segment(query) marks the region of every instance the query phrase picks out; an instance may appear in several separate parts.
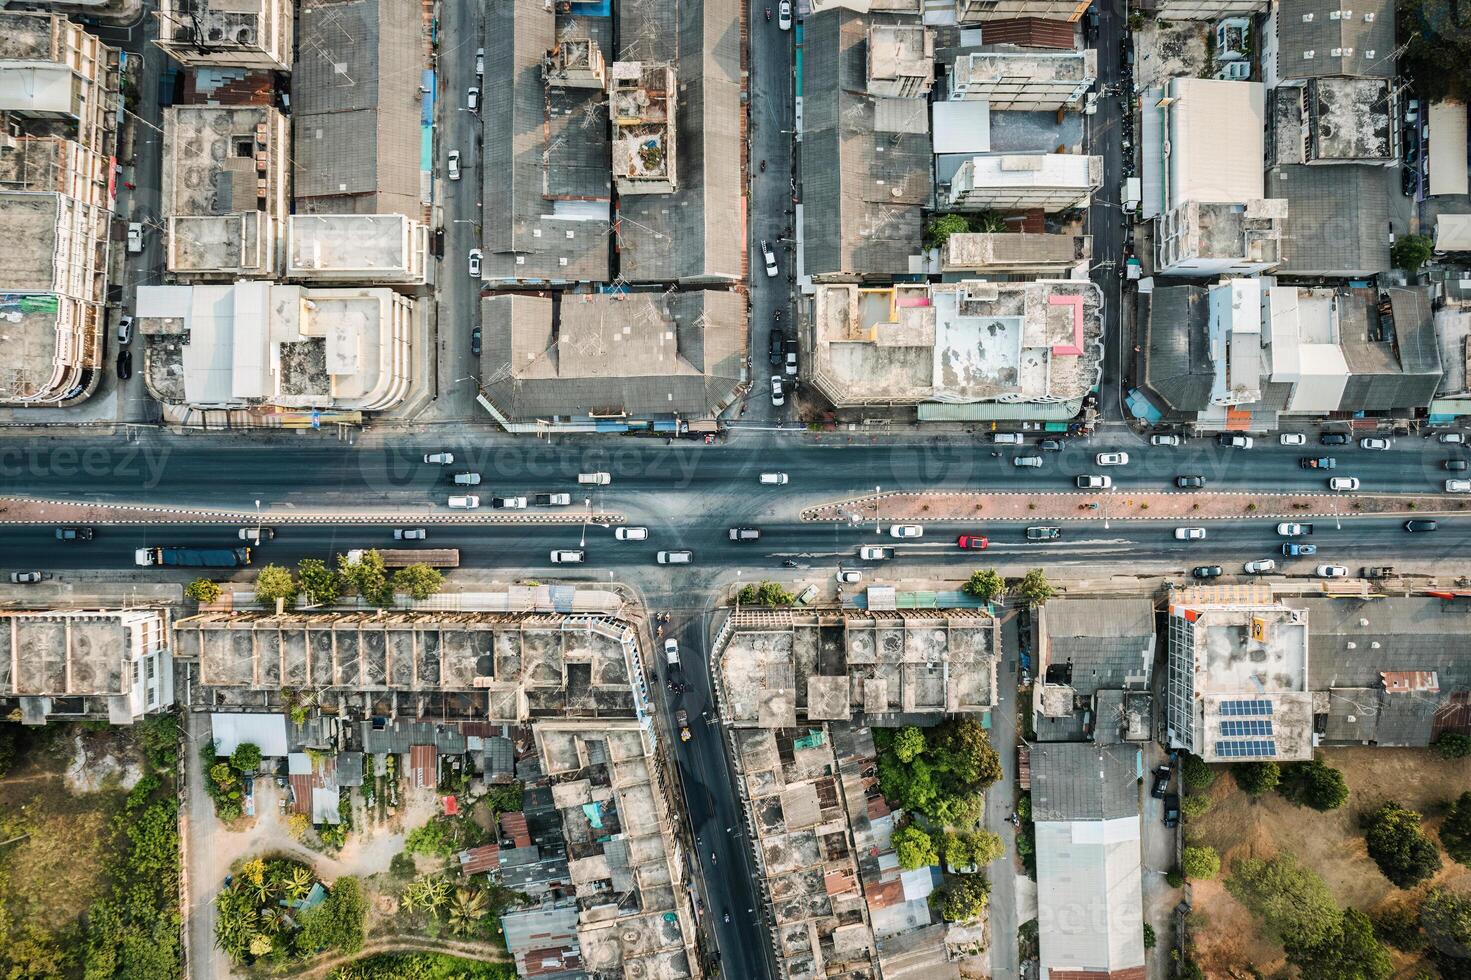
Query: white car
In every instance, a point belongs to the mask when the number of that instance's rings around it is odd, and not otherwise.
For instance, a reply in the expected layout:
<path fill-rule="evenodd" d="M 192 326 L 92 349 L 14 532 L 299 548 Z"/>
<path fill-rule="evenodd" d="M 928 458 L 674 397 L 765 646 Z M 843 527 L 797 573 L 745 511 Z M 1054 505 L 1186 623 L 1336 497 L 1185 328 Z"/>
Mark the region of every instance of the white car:
<path fill-rule="evenodd" d="M 263 541 L 274 539 L 275 531 L 273 527 L 258 526 L 239 529 L 238 534 L 239 540 L 247 541 L 257 546 L 261 545 Z"/>
<path fill-rule="evenodd" d="M 858 584 L 861 580 L 861 572 L 856 570 L 840 570 L 836 575 L 836 581 L 840 584 Z"/>
<path fill-rule="evenodd" d="M 771 399 L 773 406 L 778 407 L 783 406 L 785 402 L 782 377 L 774 374 L 771 378 Z"/>
<path fill-rule="evenodd" d="M 1248 574 L 1262 574 L 1270 572 L 1275 569 L 1275 561 L 1272 559 L 1262 559 L 1245 563 L 1244 568 L 1244 572 Z"/>
<path fill-rule="evenodd" d="M 1459 432 L 1446 432 L 1438 435 L 1437 441 L 1442 444 L 1454 444 L 1458 445 L 1465 444 L 1466 440 L 1465 435 Z"/>
<path fill-rule="evenodd" d="M 475 57 L 475 74 L 478 76 L 484 76 L 485 55 L 484 48 L 478 48 Z"/>
<path fill-rule="evenodd" d="M 1096 463 L 1100 466 L 1126 465 L 1129 461 L 1129 455 L 1125 452 L 1105 452 L 1096 454 Z"/>
<path fill-rule="evenodd" d="M 1360 483 L 1359 479 L 1350 477 L 1334 477 L 1329 479 L 1328 484 L 1330 490 L 1339 491 L 1357 491 L 1360 487 Z"/>
<path fill-rule="evenodd" d="M 423 462 L 428 463 L 448 466 L 453 464 L 455 460 L 453 453 L 445 452 L 438 452 L 424 455 Z"/>
<path fill-rule="evenodd" d="M 1111 477 L 1098 475 L 1081 475 L 1076 478 L 1076 484 L 1079 489 L 1110 489 L 1112 485 Z"/>
<path fill-rule="evenodd" d="M 411 528 L 409 529 L 394 529 L 393 536 L 395 540 L 424 540 L 428 537 L 426 529 L 420 528 Z"/>
<path fill-rule="evenodd" d="M 1471 480 L 1460 480 L 1453 479 L 1445 481 L 1444 487 L 1446 493 L 1471 493 Z"/>
<path fill-rule="evenodd" d="M 1201 540 L 1206 538 L 1207 534 L 1206 529 L 1202 527 L 1179 527 L 1174 529 L 1174 537 L 1178 540 Z"/>
<path fill-rule="evenodd" d="M 141 222 L 132 222 L 128 224 L 127 237 L 127 251 L 130 253 L 140 253 L 143 249 L 143 227 Z"/>
<path fill-rule="evenodd" d="M 1276 533 L 1281 536 L 1288 537 L 1297 537 L 1305 534 L 1309 531 L 1303 524 L 1295 522 L 1283 522 L 1276 525 Z"/>
<path fill-rule="evenodd" d="M 781 472 L 762 472 L 759 477 L 759 483 L 765 485 L 786 485 L 789 481 L 789 477 L 787 473 Z"/>
<path fill-rule="evenodd" d="M 515 496 L 501 497 L 497 496 L 491 498 L 491 506 L 496 509 L 526 509 L 528 501 L 526 497 L 522 496 Z"/>
<path fill-rule="evenodd" d="M 759 243 L 764 262 L 766 275 L 769 277 L 776 277 L 778 273 L 777 261 L 774 251 L 767 241 L 763 240 Z"/>
<path fill-rule="evenodd" d="M 885 560 L 891 557 L 891 553 L 890 549 L 879 546 L 861 546 L 859 552 L 860 559 L 865 560 Z"/>
<path fill-rule="evenodd" d="M 1166 434 L 1164 435 L 1152 435 L 1150 438 L 1150 444 L 1156 446 L 1162 446 L 1177 447 L 1183 445 L 1183 441 L 1182 437 L 1176 434 Z"/>
<path fill-rule="evenodd" d="M 678 641 L 673 637 L 669 637 L 665 639 L 663 647 L 667 662 L 671 665 L 677 665 L 680 663 Z"/>
<path fill-rule="evenodd" d="M 482 260 L 483 252 L 477 248 L 470 250 L 468 257 L 468 269 L 469 275 L 473 278 L 479 278 L 481 274 Z"/>
<path fill-rule="evenodd" d="M 554 550 L 550 552 L 550 561 L 555 564 L 572 563 L 582 563 L 584 560 L 585 552 L 581 550 Z"/>
<path fill-rule="evenodd" d="M 1306 444 L 1306 435 L 1301 433 L 1285 433 L 1279 436 L 1279 445 L 1286 446 L 1300 446 Z"/>
<path fill-rule="evenodd" d="M 1348 576 L 1348 570 L 1345 566 L 1337 565 L 1325 565 L 1317 566 L 1316 571 L 1317 578 L 1342 578 Z"/>
<path fill-rule="evenodd" d="M 1253 438 L 1248 436 L 1234 435 L 1221 435 L 1219 442 L 1221 446 L 1230 448 L 1251 449 L 1254 444 Z"/>
<path fill-rule="evenodd" d="M 916 538 L 922 537 L 923 533 L 923 527 L 919 525 L 909 524 L 895 524 L 890 527 L 890 535 L 895 538 L 901 539 Z"/>
<path fill-rule="evenodd" d="M 467 89 L 467 107 L 469 111 L 474 112 L 479 108 L 481 93 L 479 87 L 472 86 Z"/>
<path fill-rule="evenodd" d="M 448 498 L 448 507 L 452 509 L 478 509 L 480 502 L 479 497 L 474 495 L 463 495 L 461 496 L 452 496 Z"/>
<path fill-rule="evenodd" d="M 134 322 L 134 318 L 130 315 L 124 315 L 119 318 L 117 332 L 119 345 L 126 346 L 130 343 Z"/>
<path fill-rule="evenodd" d="M 1367 450 L 1388 450 L 1390 447 L 1390 440 L 1384 438 L 1372 437 L 1367 437 L 1360 440 L 1360 448 Z"/>
<path fill-rule="evenodd" d="M 649 535 L 649 531 L 647 527 L 637 526 L 619 526 L 615 528 L 615 539 L 622 541 L 640 541 L 647 540 Z"/>
<path fill-rule="evenodd" d="M 784 31 L 792 29 L 792 8 L 790 0 L 780 0 L 778 20 L 779 28 Z"/>
<path fill-rule="evenodd" d="M 454 150 L 449 152 L 447 160 L 447 167 L 448 175 L 451 180 L 457 181 L 461 179 L 460 156 L 460 151 Z"/>

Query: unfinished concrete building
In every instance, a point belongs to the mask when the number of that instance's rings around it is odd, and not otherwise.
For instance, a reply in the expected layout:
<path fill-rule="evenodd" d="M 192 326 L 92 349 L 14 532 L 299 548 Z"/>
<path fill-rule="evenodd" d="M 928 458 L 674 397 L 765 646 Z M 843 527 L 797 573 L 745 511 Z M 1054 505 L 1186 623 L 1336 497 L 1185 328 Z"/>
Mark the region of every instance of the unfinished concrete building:
<path fill-rule="evenodd" d="M 127 725 L 149 713 L 170 708 L 174 701 L 172 657 L 170 651 L 170 612 L 166 609 L 0 611 L 0 708 L 18 710 L 22 724 L 40 725 L 52 718 L 94 718 Z"/>
<path fill-rule="evenodd" d="M 0 12 L 0 122 L 8 136 L 0 160 L 0 219 L 12 245 L 0 260 L 0 316 L 6 318 L 10 355 L 0 369 L 0 405 L 46 405 L 73 400 L 96 387 L 102 360 L 111 214 L 111 171 L 120 83 L 117 52 L 59 14 Z"/>
<path fill-rule="evenodd" d="M 288 217 L 286 277 L 305 282 L 336 283 L 389 284 L 406 287 L 425 284 L 429 258 L 429 229 L 423 222 L 400 214 L 293 214 Z"/>
<path fill-rule="evenodd" d="M 862 717 L 866 724 L 922 724 L 946 714 L 982 712 L 994 706 L 1000 641 L 999 622 L 984 612 L 969 610 L 898 610 L 886 613 L 845 610 L 834 615 L 796 611 L 742 611 L 731 616 L 714 651 L 723 719 L 732 727 L 794 728 L 801 724 Z"/>
<path fill-rule="evenodd" d="M 673 193 L 678 185 L 676 125 L 677 88 L 674 67 L 666 63 L 614 62 L 609 80 L 610 120 L 613 128 L 612 145 L 612 163 L 615 185 L 620 195 Z"/>
<path fill-rule="evenodd" d="M 959 54 L 955 59 L 950 82 L 950 99 L 955 100 L 985 100 L 992 110 L 1056 110 L 1076 106 L 1097 79 L 1097 50 L 1090 48 L 1078 51 L 1050 52 L 1002 48 L 997 50 Z"/>
<path fill-rule="evenodd" d="M 1267 166 L 1299 164 L 1363 164 L 1394 166 L 1399 160 L 1400 133 L 1397 88 L 1386 78 L 1332 77 L 1312 78 L 1275 87 L 1269 96 L 1267 119 Z"/>
<path fill-rule="evenodd" d="M 867 93 L 874 98 L 918 99 L 926 97 L 933 86 L 935 62 L 933 33 L 923 25 L 908 23 L 869 23 L 865 50 L 867 74 Z"/>
<path fill-rule="evenodd" d="M 874 936 L 864 898 L 858 887 L 857 853 L 849 823 L 844 781 L 825 725 L 796 729 L 738 729 L 733 732 L 734 760 L 741 798 L 747 810 L 759 876 L 772 915 L 774 948 L 779 976 L 786 980 L 813 980 L 834 975 L 859 980 L 878 977 Z"/>
<path fill-rule="evenodd" d="M 178 62 L 190 67 L 226 67 L 231 66 L 287 71 L 292 68 L 294 4 L 289 0 L 165 0 L 159 7 L 160 29 L 157 44 Z"/>
<path fill-rule="evenodd" d="M 674 834 L 675 813 L 659 777 L 653 737 L 648 726 L 630 717 L 617 720 L 546 719 L 536 722 L 533 730 L 542 770 L 551 783 L 552 804 L 559 812 L 566 841 L 568 870 L 578 909 L 577 930 L 582 968 L 599 977 L 676 979 L 702 976 L 696 952 L 696 925 L 685 887 L 692 873 Z M 625 673 L 622 690 L 631 695 Z"/>
<path fill-rule="evenodd" d="M 289 210 L 289 132 L 286 118 L 271 106 L 172 106 L 164 109 L 163 212 L 167 226 L 166 269 L 181 281 L 220 282 L 242 277 L 275 277 L 283 266 L 285 225 Z"/>
<path fill-rule="evenodd" d="M 1086 235 L 1027 233 L 958 233 L 950 235 L 941 249 L 941 271 L 1026 276 L 1047 279 L 1068 279 L 1073 269 L 1092 260 L 1092 236 Z"/>
<path fill-rule="evenodd" d="M 1099 381 L 1102 362 L 1102 292 L 1088 281 L 985 282 L 971 281 L 869 288 L 848 284 L 823 284 L 816 287 L 809 364 L 813 386 L 837 407 L 915 406 L 920 420 L 937 416 L 933 405 L 947 406 L 941 412 L 965 411 L 983 419 L 986 405 L 1028 404 L 1036 417 L 1070 418 L 1080 410 L 1082 400 Z"/>

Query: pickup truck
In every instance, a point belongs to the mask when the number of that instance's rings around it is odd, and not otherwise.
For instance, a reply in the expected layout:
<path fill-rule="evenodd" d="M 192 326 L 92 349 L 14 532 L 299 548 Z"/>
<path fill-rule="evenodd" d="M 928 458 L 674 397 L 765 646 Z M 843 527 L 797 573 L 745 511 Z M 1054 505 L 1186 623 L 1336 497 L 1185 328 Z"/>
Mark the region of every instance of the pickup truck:
<path fill-rule="evenodd" d="M 1317 546 L 1313 544 L 1303 543 L 1284 543 L 1281 550 L 1284 557 L 1298 557 L 1315 555 L 1317 552 Z"/>
<path fill-rule="evenodd" d="M 1384 579 L 1393 575 L 1395 570 L 1393 566 L 1374 566 L 1372 567 L 1366 567 L 1363 571 L 1363 577 L 1367 579 Z"/>
<path fill-rule="evenodd" d="M 1313 534 L 1313 524 L 1309 523 L 1283 522 L 1276 525 L 1276 533 L 1285 537 L 1295 537 Z"/>
<path fill-rule="evenodd" d="M 1336 459 L 1333 457 L 1303 457 L 1299 459 L 1299 468 L 1310 469 L 1332 469 L 1336 467 Z"/>
<path fill-rule="evenodd" d="M 569 506 L 571 502 L 571 495 L 567 493 L 539 493 L 534 495 L 534 503 L 538 506 Z"/>

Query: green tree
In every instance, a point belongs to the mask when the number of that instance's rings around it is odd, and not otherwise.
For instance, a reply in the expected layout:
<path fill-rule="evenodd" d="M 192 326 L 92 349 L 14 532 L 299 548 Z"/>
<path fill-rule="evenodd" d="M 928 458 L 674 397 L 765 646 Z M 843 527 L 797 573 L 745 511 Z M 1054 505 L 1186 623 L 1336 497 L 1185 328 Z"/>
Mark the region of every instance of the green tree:
<path fill-rule="evenodd" d="M 908 870 L 939 864 L 939 854 L 934 840 L 928 832 L 911 824 L 892 832 L 892 842 L 901 868 Z"/>
<path fill-rule="evenodd" d="M 1349 789 L 1341 771 L 1324 763 L 1319 758 L 1308 762 L 1296 763 L 1287 767 L 1279 787 L 1279 792 L 1292 802 L 1321 811 L 1328 811 L 1342 806 L 1348 799 Z"/>
<path fill-rule="evenodd" d="M 987 903 L 990 887 L 989 879 L 983 874 L 949 875 L 943 886 L 935 894 L 942 917 L 948 922 L 966 922 L 978 918 L 984 911 Z"/>
<path fill-rule="evenodd" d="M 1375 933 L 1381 940 L 1396 949 L 1406 952 L 1419 952 L 1425 948 L 1426 938 L 1420 926 L 1420 912 L 1418 907 L 1411 902 L 1406 901 L 1385 905 L 1376 910 L 1371 917 Z"/>
<path fill-rule="evenodd" d="M 393 593 L 381 555 L 375 548 L 363 552 L 355 562 L 344 555 L 338 555 L 339 573 L 344 584 L 369 604 L 379 607 L 392 606 Z"/>
<path fill-rule="evenodd" d="M 988 831 L 983 830 L 970 832 L 964 831 L 945 833 L 943 848 L 945 861 L 951 868 L 982 867 L 1002 857 L 1005 850 L 1004 843 L 999 836 Z"/>
<path fill-rule="evenodd" d="M 1433 257 L 1433 241 L 1429 236 L 1418 234 L 1405 234 L 1398 237 L 1391 248 L 1391 260 L 1395 267 L 1404 269 L 1412 278 L 1423 265 Z"/>
<path fill-rule="evenodd" d="M 1277 763 L 1269 761 L 1238 763 L 1232 767 L 1233 776 L 1239 788 L 1250 795 L 1257 796 L 1276 789 L 1280 782 L 1281 772 Z"/>
<path fill-rule="evenodd" d="M 452 929 L 457 933 L 464 934 L 469 932 L 485 917 L 487 910 L 484 892 L 463 888 L 457 888 L 449 904 L 449 921 Z"/>
<path fill-rule="evenodd" d="M 1183 849 L 1181 859 L 1181 869 L 1187 878 L 1199 880 L 1212 880 L 1218 876 L 1220 869 L 1220 858 L 1215 849 L 1208 846 L 1188 846 Z"/>
<path fill-rule="evenodd" d="M 1437 739 L 1435 743 L 1435 749 L 1442 758 L 1449 760 L 1464 759 L 1471 755 L 1471 736 L 1453 732 L 1444 732 Z"/>
<path fill-rule="evenodd" d="M 1420 911 L 1420 921 L 1430 945 L 1440 956 L 1462 960 L 1471 960 L 1471 894 L 1438 888 L 1431 891 L 1422 903 Z"/>
<path fill-rule="evenodd" d="M 279 598 L 284 600 L 286 608 L 291 608 L 297 599 L 298 588 L 289 569 L 269 563 L 258 571 L 255 589 L 256 598 L 264 606 L 273 607 Z"/>
<path fill-rule="evenodd" d="M 791 605 L 795 603 L 795 595 L 782 587 L 778 582 L 764 581 L 757 587 L 757 603 L 766 606 L 778 606 Z"/>
<path fill-rule="evenodd" d="M 307 558 L 298 562 L 297 571 L 302 591 L 311 603 L 319 605 L 328 605 L 334 603 L 342 595 L 344 583 L 340 574 L 326 565 L 321 559 Z"/>
<path fill-rule="evenodd" d="M 1028 604 L 1039 605 L 1044 603 L 1049 599 L 1057 595 L 1057 590 L 1048 581 L 1043 569 L 1038 568 L 1027 571 L 1018 585 L 1016 590 L 1019 597 Z"/>
<path fill-rule="evenodd" d="M 185 596 L 201 604 L 208 604 L 216 602 L 222 593 L 222 588 L 217 582 L 206 578 L 200 578 L 191 582 L 184 590 Z"/>
<path fill-rule="evenodd" d="M 1249 858 L 1237 861 L 1225 883 L 1227 890 L 1262 921 L 1264 926 L 1287 946 L 1320 947 L 1338 932 L 1343 915 L 1322 879 L 1312 871 L 1302 868 L 1290 854 L 1269 859 Z"/>
<path fill-rule="evenodd" d="M 1155 931 L 1151 925 L 1147 922 L 1143 924 L 1143 947 L 1147 950 L 1153 949 L 1157 944 L 1157 939 Z"/>
<path fill-rule="evenodd" d="M 973 716 L 965 715 L 948 719 L 935 729 L 936 745 L 932 755 L 937 765 L 958 784 L 953 788 L 976 791 L 983 790 L 1002 778 L 1003 773 L 1000 761 L 983 727 Z"/>
<path fill-rule="evenodd" d="M 488 806 L 497 814 L 522 811 L 523 806 L 524 788 L 521 780 L 510 783 L 491 787 L 484 798 Z"/>
<path fill-rule="evenodd" d="M 1193 792 L 1202 793 L 1210 788 L 1216 777 L 1216 771 L 1201 759 L 1193 754 L 1187 754 L 1182 757 L 1180 766 L 1182 783 L 1186 789 Z"/>
<path fill-rule="evenodd" d="M 262 752 L 259 746 L 250 742 L 241 742 L 230 757 L 230 765 L 237 772 L 244 774 L 258 771 L 262 758 Z"/>
<path fill-rule="evenodd" d="M 1464 792 L 1454 801 L 1439 832 L 1441 843 L 1448 855 L 1454 860 L 1464 865 L 1471 866 L 1471 792 Z"/>
<path fill-rule="evenodd" d="M 893 744 L 893 751 L 898 760 L 906 763 L 925 751 L 926 745 L 923 732 L 919 728 L 912 726 L 908 726 L 899 730 L 895 736 Z"/>
<path fill-rule="evenodd" d="M 1401 0 L 1396 6 L 1398 41 L 1406 46 L 1399 59 L 1398 70 L 1401 77 L 1413 80 L 1415 92 L 1424 100 L 1437 100 L 1450 97 L 1463 101 L 1471 91 L 1471 25 L 1453 0 Z"/>
<path fill-rule="evenodd" d="M 392 576 L 392 583 L 394 591 L 408 594 L 411 598 L 418 600 L 426 599 L 438 593 L 443 587 L 443 576 L 439 571 L 426 564 L 418 563 L 398 569 Z"/>
<path fill-rule="evenodd" d="M 999 234 L 1005 233 L 1009 230 L 1006 220 L 998 213 L 992 210 L 987 210 L 971 217 L 968 223 L 970 232 L 976 233 Z"/>
<path fill-rule="evenodd" d="M 965 593 L 975 597 L 984 602 L 989 602 L 1001 595 L 1004 591 L 1005 585 L 1003 578 L 994 569 L 974 570 L 962 588 Z"/>
<path fill-rule="evenodd" d="M 1393 801 L 1384 804 L 1368 817 L 1366 823 L 1366 838 L 1368 854 L 1388 879 L 1398 887 L 1408 888 L 1432 876 L 1442 865 L 1436 845 L 1421 831 L 1421 815 Z"/>
<path fill-rule="evenodd" d="M 924 243 L 926 248 L 942 248 L 951 235 L 968 232 L 971 224 L 963 214 L 940 214 L 931 216 L 924 229 Z"/>
<path fill-rule="evenodd" d="M 297 941 L 297 948 L 303 955 L 325 947 L 345 953 L 354 953 L 362 948 L 364 933 L 364 922 L 367 906 L 357 879 L 351 875 L 337 879 L 326 901 L 300 914 L 301 926 Z"/>
<path fill-rule="evenodd" d="M 1393 963 L 1388 952 L 1376 937 L 1368 916 L 1356 909 L 1348 909 L 1343 914 L 1338 928 L 1324 941 L 1315 945 L 1287 945 L 1287 960 L 1298 968 L 1301 980 L 1386 980 L 1393 974 Z"/>

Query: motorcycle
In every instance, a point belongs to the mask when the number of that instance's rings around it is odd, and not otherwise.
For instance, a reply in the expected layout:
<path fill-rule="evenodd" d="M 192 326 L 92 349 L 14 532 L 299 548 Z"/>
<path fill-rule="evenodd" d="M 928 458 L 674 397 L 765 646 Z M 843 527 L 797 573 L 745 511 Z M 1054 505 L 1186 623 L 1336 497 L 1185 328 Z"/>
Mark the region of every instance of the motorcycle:
<path fill-rule="evenodd" d="M 782 562 L 784 567 L 792 568 L 796 568 L 797 564 L 794 560 L 787 559 Z"/>
<path fill-rule="evenodd" d="M 760 162 L 759 168 L 761 172 L 764 172 L 766 168 L 766 162 L 763 158 Z"/>
<path fill-rule="evenodd" d="M 771 16 L 771 11 L 768 6 L 765 10 L 765 19 L 770 22 Z"/>

